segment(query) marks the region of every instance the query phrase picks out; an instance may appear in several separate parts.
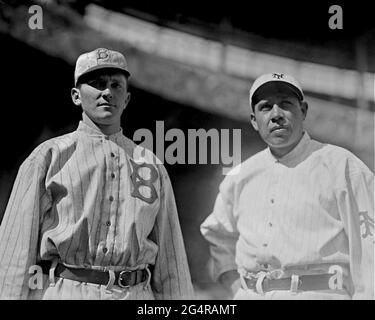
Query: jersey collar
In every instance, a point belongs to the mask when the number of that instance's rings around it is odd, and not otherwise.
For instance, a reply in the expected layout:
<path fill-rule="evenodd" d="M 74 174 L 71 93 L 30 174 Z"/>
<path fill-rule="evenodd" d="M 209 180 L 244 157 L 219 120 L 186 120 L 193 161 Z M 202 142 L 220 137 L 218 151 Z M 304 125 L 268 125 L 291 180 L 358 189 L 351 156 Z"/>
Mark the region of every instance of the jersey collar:
<path fill-rule="evenodd" d="M 282 163 L 286 165 L 291 165 L 296 164 L 303 160 L 304 159 L 304 155 L 308 152 L 311 139 L 308 133 L 305 131 L 301 139 L 297 145 L 287 154 L 280 158 L 275 157 L 272 153 L 269 147 L 267 149 L 267 153 L 272 162 L 278 162 Z"/>
<path fill-rule="evenodd" d="M 77 131 L 82 132 L 89 136 L 94 137 L 103 138 L 109 140 L 115 140 L 119 137 L 123 136 L 123 133 L 122 128 L 117 132 L 111 135 L 106 135 L 96 126 L 94 122 L 92 122 L 87 116 L 85 122 L 82 120 L 80 121 L 78 126 Z"/>

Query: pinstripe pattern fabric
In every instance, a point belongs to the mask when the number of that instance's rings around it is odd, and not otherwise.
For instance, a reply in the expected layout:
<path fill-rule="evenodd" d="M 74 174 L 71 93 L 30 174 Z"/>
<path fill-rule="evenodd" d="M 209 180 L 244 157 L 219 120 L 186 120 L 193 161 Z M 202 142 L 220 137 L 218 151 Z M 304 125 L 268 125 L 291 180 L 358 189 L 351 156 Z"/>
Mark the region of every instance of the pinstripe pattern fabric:
<path fill-rule="evenodd" d="M 357 297 L 373 297 L 374 269 L 374 175 L 361 161 L 348 151 L 340 147 L 320 143 L 311 139 L 306 132 L 299 144 L 288 154 L 280 159 L 274 158 L 268 147 L 243 163 L 239 174 L 226 177 L 220 186 L 220 190 L 212 214 L 201 224 L 201 232 L 210 244 L 214 267 L 213 274 L 216 279 L 225 271 L 237 270 L 241 273 L 276 269 L 326 272 L 329 265 L 340 264 L 348 268 L 353 286 L 350 290 Z"/>
<path fill-rule="evenodd" d="M 193 297 L 193 292 L 184 245 L 171 184 L 166 171 L 162 165 L 154 164 L 152 168 L 138 167 L 132 162 L 135 144 L 124 136 L 121 131 L 111 136 L 104 136 L 95 125 L 88 125 L 81 121 L 76 131 L 47 141 L 36 148 L 20 167 L 0 228 L 0 297 L 11 299 L 27 298 L 30 292 L 28 285 L 29 276 L 28 271 L 30 266 L 42 260 L 59 259 L 63 264 L 85 268 L 121 270 L 126 269 L 130 270 L 141 269 L 148 265 L 154 266 L 151 286 L 155 299 L 189 299 Z M 145 149 L 144 159 L 150 163 L 155 155 Z M 154 180 L 150 180 L 151 174 L 155 175 Z"/>

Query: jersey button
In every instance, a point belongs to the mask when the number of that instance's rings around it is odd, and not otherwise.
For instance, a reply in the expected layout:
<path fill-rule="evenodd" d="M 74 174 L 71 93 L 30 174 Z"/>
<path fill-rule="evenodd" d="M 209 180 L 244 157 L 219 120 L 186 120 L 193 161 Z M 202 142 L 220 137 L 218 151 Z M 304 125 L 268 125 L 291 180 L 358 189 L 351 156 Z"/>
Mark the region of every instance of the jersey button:
<path fill-rule="evenodd" d="M 113 173 L 111 173 L 111 178 L 114 179 L 115 178 L 115 174 Z"/>
<path fill-rule="evenodd" d="M 113 195 L 112 197 L 111 195 L 109 198 L 109 202 L 110 200 L 112 202 L 114 199 Z"/>
<path fill-rule="evenodd" d="M 115 155 L 112 151 L 110 154 L 110 155 L 112 158 L 116 156 Z"/>
<path fill-rule="evenodd" d="M 111 224 L 110 220 L 109 222 L 108 220 L 106 223 L 106 227 L 107 225 L 109 227 Z"/>
<path fill-rule="evenodd" d="M 108 249 L 105 247 L 102 249 L 103 253 L 107 253 Z"/>

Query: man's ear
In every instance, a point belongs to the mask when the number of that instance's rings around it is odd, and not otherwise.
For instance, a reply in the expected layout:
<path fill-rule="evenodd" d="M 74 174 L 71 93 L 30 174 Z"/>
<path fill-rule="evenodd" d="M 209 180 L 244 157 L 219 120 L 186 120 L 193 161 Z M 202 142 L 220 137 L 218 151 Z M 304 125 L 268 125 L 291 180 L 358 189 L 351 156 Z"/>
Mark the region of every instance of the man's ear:
<path fill-rule="evenodd" d="M 253 127 L 257 132 L 258 130 L 258 126 L 256 121 L 256 117 L 254 112 L 251 112 L 250 117 L 251 123 Z"/>
<path fill-rule="evenodd" d="M 301 104 L 301 110 L 303 114 L 303 118 L 305 121 L 305 119 L 307 115 L 308 107 L 308 103 L 304 101 L 302 101 Z"/>
<path fill-rule="evenodd" d="M 77 106 L 81 106 L 81 100 L 80 93 L 79 89 L 74 87 L 74 88 L 71 89 L 71 96 L 73 103 Z"/>
<path fill-rule="evenodd" d="M 127 106 L 131 98 L 131 93 L 129 92 L 128 91 L 127 96 L 125 102 L 125 108 Z"/>

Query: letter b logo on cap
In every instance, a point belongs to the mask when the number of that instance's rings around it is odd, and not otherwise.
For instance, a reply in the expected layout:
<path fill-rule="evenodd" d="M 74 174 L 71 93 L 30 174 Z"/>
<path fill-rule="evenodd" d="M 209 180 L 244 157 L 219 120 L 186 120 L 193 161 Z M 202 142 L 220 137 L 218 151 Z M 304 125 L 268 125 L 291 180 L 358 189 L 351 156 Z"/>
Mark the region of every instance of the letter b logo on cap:
<path fill-rule="evenodd" d="M 107 49 L 101 48 L 102 49 L 98 49 L 97 52 L 97 57 L 98 61 L 100 59 L 105 60 L 103 59 L 108 59 L 109 56 L 108 51 Z"/>

